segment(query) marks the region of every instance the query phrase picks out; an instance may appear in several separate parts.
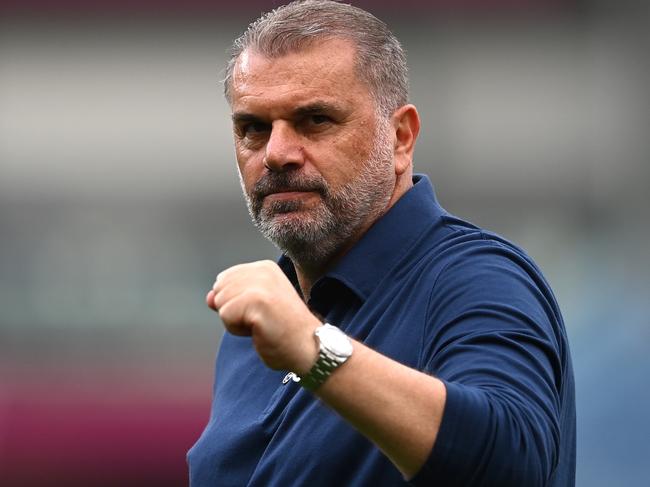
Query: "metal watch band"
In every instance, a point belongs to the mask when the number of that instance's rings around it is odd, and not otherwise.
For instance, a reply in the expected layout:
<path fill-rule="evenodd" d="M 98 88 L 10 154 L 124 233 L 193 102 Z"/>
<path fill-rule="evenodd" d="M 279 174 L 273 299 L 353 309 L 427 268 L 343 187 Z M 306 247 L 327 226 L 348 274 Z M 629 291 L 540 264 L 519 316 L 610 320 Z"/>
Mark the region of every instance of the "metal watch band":
<path fill-rule="evenodd" d="M 301 376 L 300 385 L 308 390 L 313 391 L 320 387 L 330 375 L 334 369 L 335 369 L 340 365 L 339 361 L 331 357 L 321 348 L 319 351 L 319 357 L 306 376 L 302 377 Z"/>
<path fill-rule="evenodd" d="M 336 346 L 333 350 L 328 347 L 327 340 L 322 338 L 317 329 L 315 337 L 319 345 L 319 353 L 316 361 L 308 373 L 304 376 L 300 377 L 300 385 L 309 391 L 313 391 L 317 389 L 326 381 L 333 371 L 341 365 L 348 359 L 352 352 L 352 348 L 348 337 L 336 327 L 326 323 L 319 330 L 331 331 L 335 330 L 342 338 L 348 342 L 349 351 L 345 351 L 337 350 Z"/>

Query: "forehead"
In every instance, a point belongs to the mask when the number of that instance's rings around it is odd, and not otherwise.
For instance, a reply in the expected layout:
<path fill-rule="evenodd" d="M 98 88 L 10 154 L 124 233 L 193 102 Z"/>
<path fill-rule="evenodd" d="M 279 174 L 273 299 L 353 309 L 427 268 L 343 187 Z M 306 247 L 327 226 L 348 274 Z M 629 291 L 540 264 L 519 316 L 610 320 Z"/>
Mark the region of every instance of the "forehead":
<path fill-rule="evenodd" d="M 371 96 L 366 83 L 359 79 L 356 68 L 356 50 L 351 41 L 334 39 L 321 42 L 298 51 L 277 57 L 268 57 L 251 49 L 245 50 L 239 57 L 234 67 L 231 88 L 233 110 L 253 105 L 286 104 L 305 102 L 315 98 L 360 104 L 371 102 Z"/>

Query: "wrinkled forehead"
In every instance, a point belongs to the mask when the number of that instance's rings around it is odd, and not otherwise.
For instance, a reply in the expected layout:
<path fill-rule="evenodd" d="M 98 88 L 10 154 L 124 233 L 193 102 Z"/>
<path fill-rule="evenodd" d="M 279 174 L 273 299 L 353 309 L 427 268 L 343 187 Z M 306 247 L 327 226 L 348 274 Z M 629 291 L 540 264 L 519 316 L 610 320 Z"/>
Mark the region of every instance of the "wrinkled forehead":
<path fill-rule="evenodd" d="M 246 49 L 239 56 L 233 68 L 231 84 L 231 103 L 243 96 L 263 96 L 266 90 L 269 94 L 285 91 L 320 91 L 324 93 L 337 94 L 344 97 L 350 94 L 357 96 L 370 95 L 367 85 L 359 76 L 356 67 L 356 49 L 350 41 L 334 39 L 319 44 L 313 43 L 308 47 L 276 56 L 270 56 L 253 48 Z"/>
<path fill-rule="evenodd" d="M 294 50 L 269 53 L 261 52 L 255 47 L 246 48 L 236 59 L 231 73 L 229 91 L 229 101 L 254 87 L 289 85 L 304 88 L 319 86 L 324 89 L 338 88 L 340 90 L 358 90 L 369 92 L 368 87 L 359 73 L 357 62 L 357 52 L 354 43 L 345 39 L 334 38 L 311 42 Z"/>

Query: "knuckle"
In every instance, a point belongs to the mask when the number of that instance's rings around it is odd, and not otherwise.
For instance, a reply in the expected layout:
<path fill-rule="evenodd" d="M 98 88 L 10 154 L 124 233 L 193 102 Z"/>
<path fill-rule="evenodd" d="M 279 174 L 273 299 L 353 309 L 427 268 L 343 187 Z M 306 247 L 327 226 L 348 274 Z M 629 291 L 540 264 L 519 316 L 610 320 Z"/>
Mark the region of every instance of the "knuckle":
<path fill-rule="evenodd" d="M 269 299 L 268 294 L 265 289 L 256 286 L 256 287 L 249 288 L 246 292 L 246 296 L 251 303 L 256 304 L 260 304 L 264 305 L 268 303 Z"/>
<path fill-rule="evenodd" d="M 241 321 L 237 313 L 236 307 L 230 306 L 227 302 L 223 307 L 219 309 L 219 316 L 224 325 L 229 332 L 234 328 L 236 328 Z"/>
<path fill-rule="evenodd" d="M 223 293 L 219 292 L 213 292 L 212 301 L 212 303 L 217 309 L 221 311 L 221 308 L 224 303 L 223 302 Z"/>

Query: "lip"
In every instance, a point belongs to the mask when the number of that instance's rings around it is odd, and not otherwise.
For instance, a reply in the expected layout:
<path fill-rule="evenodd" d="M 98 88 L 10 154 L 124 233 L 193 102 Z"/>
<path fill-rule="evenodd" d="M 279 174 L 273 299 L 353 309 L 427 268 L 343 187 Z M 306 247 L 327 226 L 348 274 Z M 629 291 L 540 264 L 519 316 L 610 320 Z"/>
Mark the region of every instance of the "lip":
<path fill-rule="evenodd" d="M 313 191 L 281 191 L 279 192 L 271 193 L 265 196 L 265 199 L 269 200 L 278 201 L 297 199 L 305 198 L 306 197 L 310 197 L 317 193 Z"/>

